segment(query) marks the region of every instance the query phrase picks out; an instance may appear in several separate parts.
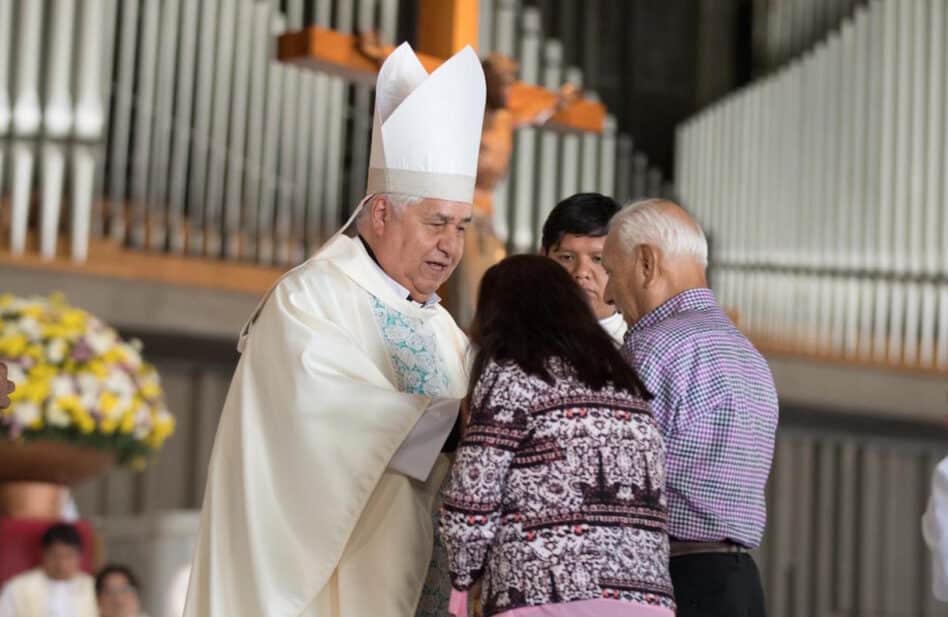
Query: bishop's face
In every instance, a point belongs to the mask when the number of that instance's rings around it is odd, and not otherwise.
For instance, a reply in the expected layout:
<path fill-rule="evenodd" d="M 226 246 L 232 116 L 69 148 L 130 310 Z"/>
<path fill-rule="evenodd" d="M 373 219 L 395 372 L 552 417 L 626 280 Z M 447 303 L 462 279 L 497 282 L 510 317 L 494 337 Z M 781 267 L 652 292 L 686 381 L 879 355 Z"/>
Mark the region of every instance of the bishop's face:
<path fill-rule="evenodd" d="M 373 208 L 372 223 L 376 241 L 373 248 L 382 268 L 394 279 L 408 289 L 414 300 L 423 302 L 428 300 L 447 280 L 457 266 L 463 254 L 465 229 L 472 216 L 472 204 L 434 199 L 424 199 L 420 202 L 408 205 L 398 213 L 390 208 L 382 216 Z"/>

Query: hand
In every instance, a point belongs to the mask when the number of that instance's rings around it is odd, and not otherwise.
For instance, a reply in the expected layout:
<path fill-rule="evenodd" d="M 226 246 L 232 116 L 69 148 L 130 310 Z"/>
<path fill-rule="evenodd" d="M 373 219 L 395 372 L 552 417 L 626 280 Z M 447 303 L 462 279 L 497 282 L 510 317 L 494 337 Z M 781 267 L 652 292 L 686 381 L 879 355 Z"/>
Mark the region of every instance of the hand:
<path fill-rule="evenodd" d="M 557 94 L 557 100 L 556 104 L 557 110 L 561 110 L 580 99 L 582 94 L 582 90 L 574 84 L 567 82 L 561 86 Z"/>
<path fill-rule="evenodd" d="M 358 33 L 356 45 L 358 51 L 366 57 L 380 64 L 384 61 L 387 56 L 386 51 L 381 41 L 380 32 L 372 30 L 369 30 Z"/>
<path fill-rule="evenodd" d="M 10 406 L 10 400 L 9 395 L 15 391 L 15 384 L 7 378 L 7 367 L 4 363 L 0 362 L 0 410 Z"/>

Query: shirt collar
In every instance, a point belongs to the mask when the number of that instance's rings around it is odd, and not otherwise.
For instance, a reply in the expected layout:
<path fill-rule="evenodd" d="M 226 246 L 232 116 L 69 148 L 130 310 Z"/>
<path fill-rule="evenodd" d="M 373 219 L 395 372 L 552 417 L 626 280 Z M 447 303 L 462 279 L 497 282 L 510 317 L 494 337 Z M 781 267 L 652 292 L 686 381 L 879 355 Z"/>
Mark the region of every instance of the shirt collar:
<path fill-rule="evenodd" d="M 713 292 L 707 288 L 696 288 L 687 290 L 678 294 L 640 318 L 628 331 L 630 335 L 657 324 L 673 316 L 681 313 L 701 310 L 716 306 L 716 302 Z"/>
<path fill-rule="evenodd" d="M 415 304 L 426 308 L 440 303 L 441 299 L 435 292 L 425 303 L 419 302 L 413 299 L 408 289 L 403 286 L 393 278 L 381 267 L 375 254 L 367 242 L 360 234 L 358 237 L 375 267 L 383 276 L 392 288 L 399 296 Z"/>

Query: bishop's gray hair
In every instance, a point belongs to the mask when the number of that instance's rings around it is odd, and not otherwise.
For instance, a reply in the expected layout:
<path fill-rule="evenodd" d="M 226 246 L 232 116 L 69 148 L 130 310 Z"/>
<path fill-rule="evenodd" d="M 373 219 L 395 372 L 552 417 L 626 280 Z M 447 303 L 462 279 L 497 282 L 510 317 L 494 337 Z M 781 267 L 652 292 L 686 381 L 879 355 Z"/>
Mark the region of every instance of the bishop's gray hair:
<path fill-rule="evenodd" d="M 416 204 L 422 201 L 423 197 L 398 193 L 379 193 L 369 197 L 358 216 L 356 220 L 356 224 L 360 224 L 367 219 L 371 210 L 371 205 L 376 198 L 383 197 L 392 207 L 396 215 L 400 215 L 406 207 Z"/>
<path fill-rule="evenodd" d="M 708 260 L 708 247 L 706 238 L 700 226 L 669 213 L 663 206 L 668 201 L 659 199 L 647 199 L 629 204 L 614 215 L 610 223 L 610 230 L 615 230 L 624 251 L 630 254 L 636 246 L 646 244 L 656 247 L 666 255 L 675 256 L 691 256 L 706 268 Z"/>

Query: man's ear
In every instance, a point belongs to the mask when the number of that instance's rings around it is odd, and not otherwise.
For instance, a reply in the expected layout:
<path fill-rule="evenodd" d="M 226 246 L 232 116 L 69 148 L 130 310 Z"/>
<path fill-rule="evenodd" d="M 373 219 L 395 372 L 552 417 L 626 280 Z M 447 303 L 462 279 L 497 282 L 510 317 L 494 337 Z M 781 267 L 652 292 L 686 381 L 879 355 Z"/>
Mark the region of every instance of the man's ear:
<path fill-rule="evenodd" d="M 652 246 L 647 244 L 643 244 L 636 247 L 638 254 L 638 258 L 635 265 L 640 271 L 643 283 L 643 288 L 648 288 L 654 284 L 658 277 L 658 266 L 659 256 L 658 251 Z"/>

